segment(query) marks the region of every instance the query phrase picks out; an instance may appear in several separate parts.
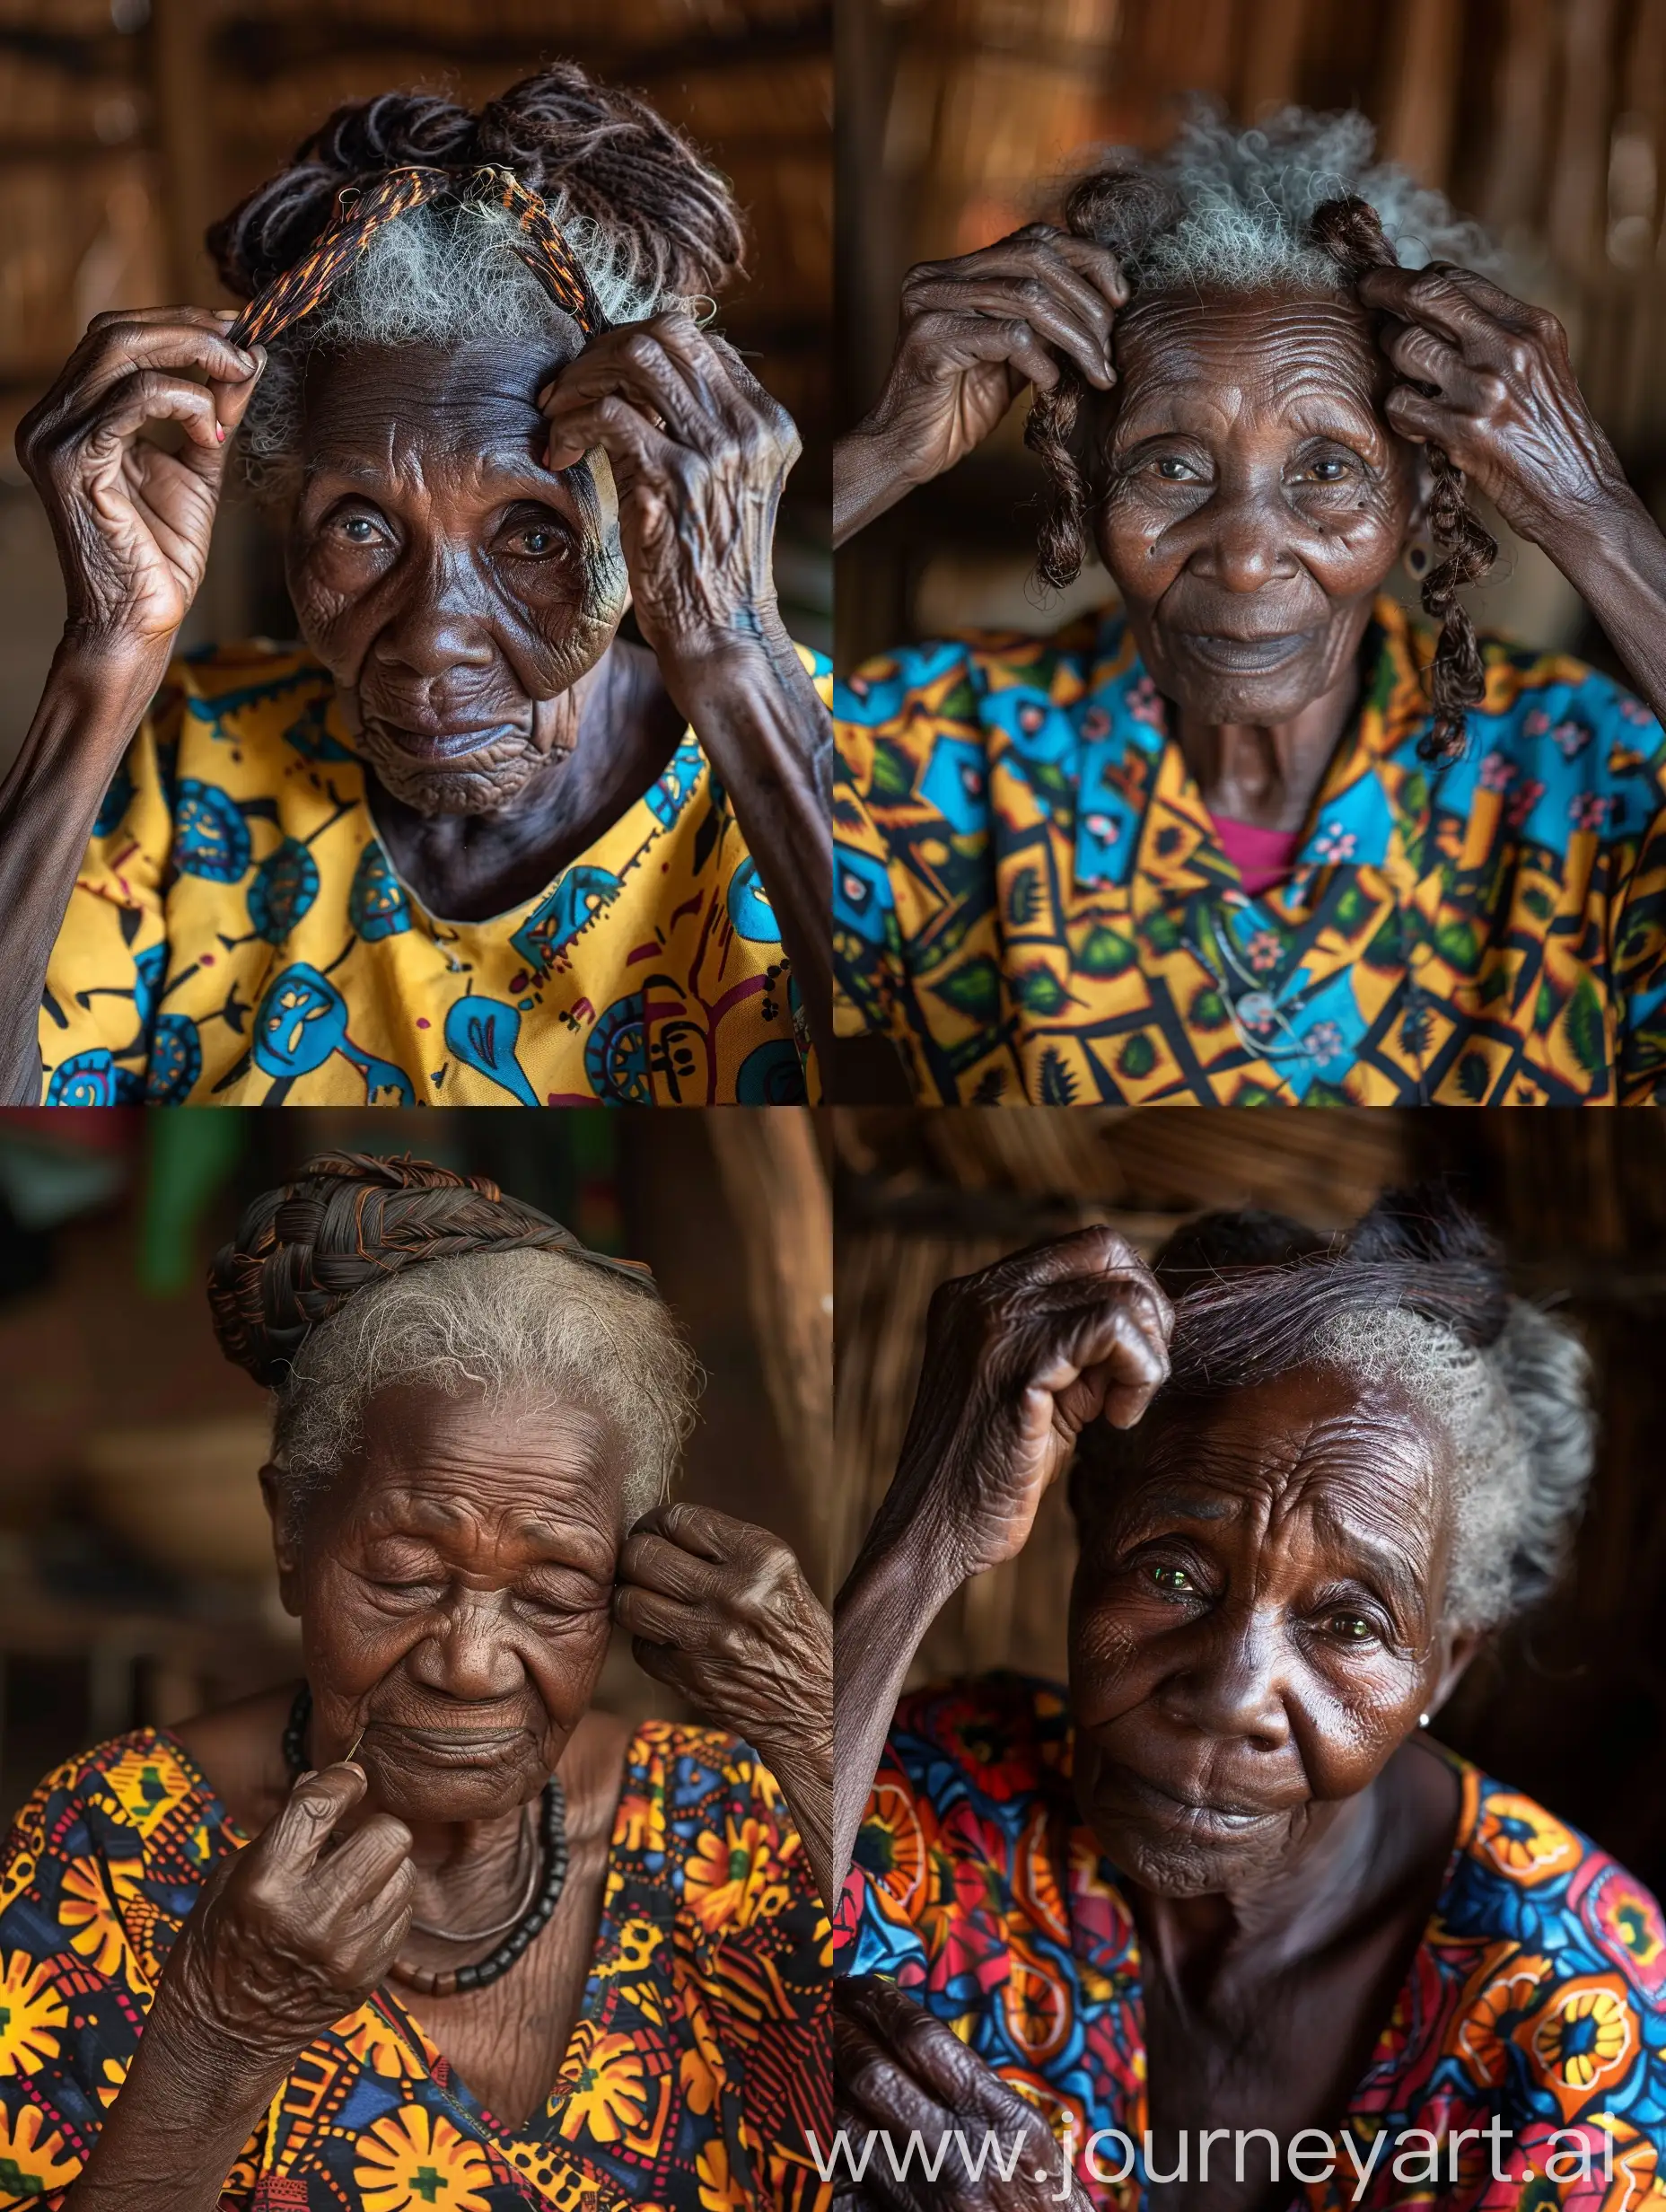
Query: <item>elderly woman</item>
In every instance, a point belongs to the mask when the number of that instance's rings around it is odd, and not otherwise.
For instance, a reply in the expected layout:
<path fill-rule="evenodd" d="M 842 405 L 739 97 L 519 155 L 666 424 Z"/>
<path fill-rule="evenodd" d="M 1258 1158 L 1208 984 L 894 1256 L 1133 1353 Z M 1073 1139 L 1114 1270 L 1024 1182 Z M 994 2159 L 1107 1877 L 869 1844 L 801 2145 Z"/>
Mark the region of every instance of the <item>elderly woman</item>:
<path fill-rule="evenodd" d="M 1448 1206 L 1384 1201 L 1336 1251 L 1269 1215 L 1218 1216 L 1180 1234 L 1151 1274 L 1109 1230 L 1090 1229 L 943 1286 L 933 1304 L 919 1391 L 899 1473 L 843 1598 L 837 1646 L 836 1841 L 855 1862 L 842 1915 L 850 1982 L 834 2036 L 848 2140 L 918 2129 L 929 2156 L 959 2128 L 973 2156 L 992 2130 L 1005 2173 L 949 2151 L 936 2202 L 996 2208 L 1065 2202 L 1231 2208 L 1396 2205 L 1632 2207 L 1658 2201 L 1666 2129 L 1666 1930 L 1653 1898 L 1584 1836 L 1433 1741 L 1428 1726 L 1486 1637 L 1552 1581 L 1592 1459 L 1584 1356 L 1565 1326 L 1504 1293 L 1495 1254 Z M 1069 1689 L 1004 1674 L 895 1699 L 924 1628 L 957 1584 L 1021 1549 L 1043 1491 L 1074 1453 L 1070 1493 L 1082 1545 L 1071 1605 Z M 863 2187 L 884 2204 L 910 2202 L 876 2151 Z"/>
<path fill-rule="evenodd" d="M 253 1207 L 214 1270 L 211 1295 L 223 1348 L 276 1391 L 272 1463 L 263 1470 L 285 1604 L 301 1621 L 306 1680 L 165 1730 L 145 1728 L 72 1760 L 46 1779 L 12 1831 L 0 1892 L 0 2202 L 118 2212 L 311 2208 L 311 2212 L 512 2212 L 512 2208 L 796 2208 L 817 2187 L 807 2132 L 827 2132 L 827 1922 L 811 1869 L 825 1861 L 830 1697 L 828 1624 L 785 1546 L 754 1527 L 662 1498 L 693 1411 L 695 1365 L 643 1269 L 588 1251 L 556 1223 L 474 1180 L 415 1163 L 325 1155 Z M 613 1620 L 635 1630 L 637 1658 L 718 1725 L 625 1724 L 590 1706 Z"/>
<path fill-rule="evenodd" d="M 836 793 L 835 935 L 843 1027 L 890 1039 L 919 1098 L 964 1102 L 1618 1103 L 1655 1099 L 1666 1067 L 1666 930 L 1660 902 L 1666 691 L 1666 545 L 1579 393 L 1559 324 L 1474 271 L 1484 242 L 1398 171 L 1373 166 L 1364 119 L 1289 113 L 1251 133 L 1199 111 L 1162 159 L 1115 158 L 1074 189 L 1063 231 L 1038 224 L 982 251 L 911 273 L 890 383 L 839 457 L 836 528 L 846 536 L 987 436 L 1027 383 L 1037 394 L 1027 433 L 1053 485 L 1039 569 L 1061 584 L 1094 544 L 1121 600 L 1115 614 L 1040 640 L 992 636 L 915 646 L 859 670 L 835 705 L 843 779 Z M 1575 584 L 1647 705 L 1574 660 L 1479 644 L 1454 595 L 1496 550 L 1466 508 L 1466 477 Z M 1404 556 L 1444 631 L 1434 647 L 1382 588 Z"/>
<path fill-rule="evenodd" d="M 224 282 L 251 304 L 238 319 L 187 307 L 101 315 L 19 434 L 19 452 L 51 515 L 67 587 L 68 621 L 34 724 L 0 797 L 0 922 L 9 951 L 0 1014 L 1 1096 L 55 1103 L 762 1103 L 805 1096 L 804 1057 L 830 1018 L 826 711 L 779 619 L 770 564 L 776 502 L 799 449 L 794 426 L 725 343 L 698 325 L 739 266 L 742 235 L 728 187 L 647 108 L 558 65 L 473 113 L 431 94 L 392 94 L 344 109 L 209 235 Z M 256 642 L 170 657 L 199 584 L 232 442 L 282 529 L 300 646 Z M 618 636 L 628 606 L 644 644 Z"/>

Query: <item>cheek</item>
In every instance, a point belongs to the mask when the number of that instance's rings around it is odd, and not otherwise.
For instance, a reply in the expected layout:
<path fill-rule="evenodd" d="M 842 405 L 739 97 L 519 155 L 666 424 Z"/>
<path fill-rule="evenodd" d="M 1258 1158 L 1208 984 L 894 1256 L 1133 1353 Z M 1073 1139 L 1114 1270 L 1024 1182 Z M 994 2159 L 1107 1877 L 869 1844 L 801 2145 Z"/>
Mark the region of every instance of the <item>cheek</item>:
<path fill-rule="evenodd" d="M 356 1578 L 326 1558 L 304 1569 L 301 1596 L 306 1672 L 317 1698 L 362 1698 L 389 1674 L 422 1634 L 416 1620 L 392 1618 L 370 1603 Z"/>

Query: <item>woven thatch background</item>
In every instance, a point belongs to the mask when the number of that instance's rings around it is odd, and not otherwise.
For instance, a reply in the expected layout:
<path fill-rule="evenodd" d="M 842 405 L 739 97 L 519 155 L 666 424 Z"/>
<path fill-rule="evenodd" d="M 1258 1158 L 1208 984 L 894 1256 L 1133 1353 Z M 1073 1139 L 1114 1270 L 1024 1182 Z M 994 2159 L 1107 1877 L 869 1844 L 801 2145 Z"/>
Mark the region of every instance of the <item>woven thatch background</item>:
<path fill-rule="evenodd" d="M 785 526 L 780 582 L 799 632 L 821 644 L 828 615 L 824 509 L 831 351 L 831 53 L 825 0 L 0 0 L 0 768 L 26 727 L 63 614 L 50 538 L 12 455 L 15 423 L 58 369 L 95 312 L 174 300 L 224 304 L 200 244 L 205 225 L 277 166 L 338 103 L 403 84 L 441 88 L 475 104 L 557 55 L 640 91 L 701 144 L 732 179 L 750 220 L 752 281 L 726 303 L 722 325 L 799 421 L 806 443 Z M 293 628 L 269 534 L 250 514 L 227 506 L 186 642 Z"/>
<path fill-rule="evenodd" d="M 1180 93 L 1212 93 L 1244 121 L 1293 101 L 1327 110 L 1357 105 L 1378 123 L 1381 147 L 1488 225 L 1513 251 L 1514 281 L 1568 322 L 1584 388 L 1636 482 L 1655 496 L 1666 473 L 1666 261 L 1660 251 L 1666 130 L 1666 0 L 839 0 L 852 61 L 839 108 L 843 406 L 852 420 L 873 401 L 891 350 L 899 277 L 913 261 L 969 250 L 1048 211 L 1051 186 L 1094 143 L 1158 145 L 1170 135 Z M 840 652 L 849 660 L 960 622 L 1054 628 L 1063 615 L 1025 598 L 1023 583 L 1034 519 L 1014 512 L 1037 485 L 1019 442 L 1023 407 L 980 454 L 867 531 L 840 559 Z M 1531 549 L 1513 548 L 1518 574 L 1477 598 L 1482 618 L 1530 642 L 1573 643 L 1581 627 L 1578 603 Z"/>
<path fill-rule="evenodd" d="M 917 1374 L 926 1304 L 935 1285 L 1048 1233 L 1091 1221 L 1112 1221 L 1148 1252 L 1188 1213 L 1249 1202 L 1284 1210 L 1324 1231 L 1344 1227 L 1393 1181 L 1445 1172 L 1504 1238 L 1521 1291 L 1563 1295 L 1595 1357 L 1603 1432 L 1597 1479 L 1567 1588 L 1477 1666 L 1440 1724 L 1442 1737 L 1587 1829 L 1657 1889 L 1666 1883 L 1666 1683 L 1657 1625 L 1666 1611 L 1666 1506 L 1658 1441 L 1666 1429 L 1666 1367 L 1659 1348 L 1666 1301 L 1666 1117 L 1451 1112 L 1319 1114 L 1029 1109 L 1006 1111 L 838 1110 L 836 1562 L 846 1567 L 893 1466 Z M 916 1667 L 918 1680 L 1005 1664 L 1063 1675 L 1065 1597 L 1074 1554 L 1069 1518 L 1056 1488 L 1021 1559 L 968 1585 L 939 1617 Z"/>

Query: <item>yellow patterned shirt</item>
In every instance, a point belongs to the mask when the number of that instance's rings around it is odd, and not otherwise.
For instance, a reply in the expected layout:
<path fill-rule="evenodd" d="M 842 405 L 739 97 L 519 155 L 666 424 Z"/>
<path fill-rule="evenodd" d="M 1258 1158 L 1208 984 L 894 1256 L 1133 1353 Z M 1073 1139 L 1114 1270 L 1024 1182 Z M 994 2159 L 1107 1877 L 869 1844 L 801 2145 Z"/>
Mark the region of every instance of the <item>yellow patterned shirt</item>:
<path fill-rule="evenodd" d="M 841 1031 L 886 1032 L 899 1047 L 922 1101 L 971 1103 L 1609 1104 L 1666 1101 L 1666 738 L 1648 709 L 1581 662 L 1485 644 L 1486 687 L 1460 761 L 1433 766 L 1422 759 L 1432 641 L 1386 599 L 1378 603 L 1362 650 L 1362 702 L 1318 793 L 1288 881 L 1255 897 L 1245 891 L 1119 615 L 1082 623 L 1044 640 L 994 636 L 915 646 L 868 664 L 836 690 L 835 946 Z"/>
<path fill-rule="evenodd" d="M 653 787 L 537 897 L 486 922 L 451 922 L 430 914 L 394 869 L 368 807 L 364 775 L 347 745 L 329 674 L 303 650 L 260 642 L 189 654 L 174 663 L 105 799 L 49 963 L 39 1030 L 47 1104 L 766 1104 L 807 1096 L 805 1036 L 772 907 L 726 797 L 690 730 Z"/>

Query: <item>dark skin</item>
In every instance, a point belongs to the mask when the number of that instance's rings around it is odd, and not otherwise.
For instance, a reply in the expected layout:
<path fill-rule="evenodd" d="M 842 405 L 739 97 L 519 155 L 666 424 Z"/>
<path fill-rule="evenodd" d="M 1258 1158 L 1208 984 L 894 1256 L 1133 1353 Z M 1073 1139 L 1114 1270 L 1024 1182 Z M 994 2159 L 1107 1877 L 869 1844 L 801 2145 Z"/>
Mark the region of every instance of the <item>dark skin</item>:
<path fill-rule="evenodd" d="M 1095 540 L 1206 803 L 1215 814 L 1283 831 L 1302 828 L 1357 697 L 1356 654 L 1371 601 L 1422 522 L 1424 445 L 1438 444 L 1523 538 L 1545 549 L 1601 622 L 1637 690 L 1658 716 L 1666 704 L 1666 545 L 1579 391 L 1561 324 L 1463 268 L 1373 269 L 1349 299 L 1144 294 L 1129 308 L 1127 284 L 1109 250 L 1039 224 L 977 253 L 914 269 L 905 282 L 898 349 L 880 402 L 835 454 L 835 543 L 975 449 L 1025 390 L 1052 391 L 1066 359 L 1085 382 Z"/>
<path fill-rule="evenodd" d="M 577 327 L 555 313 L 538 341 L 478 340 L 448 350 L 413 346 L 315 356 L 305 380 L 299 465 L 285 510 L 287 575 L 303 638 L 335 678 L 345 725 L 369 773 L 373 810 L 397 865 L 434 914 L 464 921 L 501 914 L 536 894 L 649 788 L 691 724 L 728 795 L 775 910 L 812 1037 L 826 1050 L 830 1036 L 829 720 L 780 621 L 770 561 L 781 487 L 801 449 L 794 425 L 727 346 L 678 312 L 607 332 L 583 350 Z M 33 725 L 0 795 L 0 911 L 14 956 L 0 999 L 0 1096 L 31 1103 L 39 1091 L 35 1024 L 46 966 L 99 803 L 167 663 L 204 571 L 229 445 L 264 363 L 226 342 L 227 317 L 187 308 L 98 317 L 56 385 L 19 428 L 19 453 L 51 517 L 68 593 L 68 623 Z M 647 651 L 616 636 L 626 606 L 633 604 Z"/>
<path fill-rule="evenodd" d="M 1143 1428 L 1134 1467 L 1090 1488 L 1072 1607 L 1070 1669 L 1077 1804 L 1100 1849 L 1119 1869 L 1138 1930 L 1156 2170 L 1173 2172 L 1176 2131 L 1229 2130 L 1210 2171 L 1153 2188 L 1165 2212 L 1241 2212 L 1285 2201 L 1254 2147 L 1235 2181 L 1230 2131 L 1335 2127 L 1365 2068 L 1438 1894 L 1459 1813 L 1456 1780 L 1418 1745 L 1419 1718 L 1450 1694 L 1476 1646 L 1443 1620 L 1453 1494 L 1447 1447 L 1394 1386 L 1366 1387 L 1322 1368 L 1299 1369 L 1219 1401 L 1150 1401 L 1166 1370 L 1169 1305 L 1129 1248 L 1098 1228 L 1022 1254 L 938 1292 L 904 1460 L 837 1607 L 837 1866 L 846 1866 L 889 1716 L 913 1652 L 950 1591 L 1021 1549 L 1044 1491 L 1096 1425 Z M 985 2066 L 899 1991 L 852 1984 L 837 2057 L 852 2126 L 978 2126 L 995 2094 Z M 1037 2202 L 1036 2164 L 1057 2190 L 1057 2158 L 1024 2155 L 1013 2182 L 959 2181 L 957 2203 L 1012 2212 Z M 869 2166 L 874 2196 L 904 2206 L 887 2172 Z"/>
<path fill-rule="evenodd" d="M 315 1770 L 292 1786 L 280 1749 L 293 1685 L 187 1723 L 175 1732 L 252 1842 L 215 1866 L 171 1952 L 134 2066 L 67 2203 L 77 2212 L 213 2212 L 232 2159 L 304 2047 L 385 1981 L 497 2120 L 517 2126 L 544 2104 L 568 2047 L 592 1962 L 630 1728 L 589 1707 L 615 1617 L 653 1601 L 653 1636 L 636 1648 L 716 1725 L 746 1729 L 794 1811 L 825 1838 L 830 1667 L 828 1622 L 774 1538 L 699 1507 L 662 1508 L 625 1529 L 619 1452 L 608 1430 L 581 1408 L 464 1398 L 400 1385 L 373 1401 L 360 1453 L 297 1523 L 272 1469 L 265 1473 L 285 1605 L 300 1619 L 314 1705 L 307 1751 Z M 436 1999 L 400 1981 L 399 1962 L 429 1973 L 485 1957 L 499 1938 L 463 1945 L 411 1930 L 411 1917 L 456 1930 L 486 1927 L 513 1915 L 526 1883 L 522 1821 L 554 1771 L 566 1789 L 570 1869 L 556 1912 L 512 1971 L 482 1989 Z M 678 1579 L 702 1593 L 693 1603 L 664 1598 Z"/>

